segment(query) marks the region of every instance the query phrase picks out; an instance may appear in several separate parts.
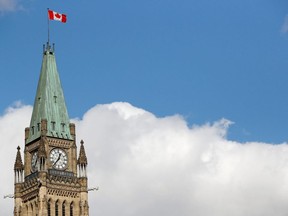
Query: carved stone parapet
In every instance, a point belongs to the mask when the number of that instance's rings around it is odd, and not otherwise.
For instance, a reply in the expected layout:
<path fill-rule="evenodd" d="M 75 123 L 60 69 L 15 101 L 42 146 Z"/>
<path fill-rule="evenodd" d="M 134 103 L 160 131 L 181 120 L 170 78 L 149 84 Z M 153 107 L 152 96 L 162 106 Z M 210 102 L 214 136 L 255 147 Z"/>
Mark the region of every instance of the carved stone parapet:
<path fill-rule="evenodd" d="M 36 185 L 38 185 L 38 183 L 37 178 L 33 178 L 31 179 L 30 179 L 24 182 L 23 186 L 23 190 L 25 190 L 30 188 Z"/>
<path fill-rule="evenodd" d="M 22 198 L 21 196 L 23 203 L 24 201 L 24 203 L 37 197 L 38 195 L 38 190 L 33 190 L 35 191 L 32 191 L 28 193 L 23 194 Z"/>
<path fill-rule="evenodd" d="M 59 183 L 68 184 L 66 183 L 73 185 L 71 184 L 75 185 L 78 184 L 78 179 L 76 177 L 62 176 L 53 175 L 49 175 L 48 180 L 50 181 L 48 182 Z"/>
<path fill-rule="evenodd" d="M 48 139 L 47 138 L 49 146 L 64 148 L 69 148 L 73 145 L 73 141 L 72 140 L 58 139 L 47 137 Z"/>
<path fill-rule="evenodd" d="M 54 196 L 59 196 L 73 198 L 79 198 L 79 192 L 71 191 L 72 190 L 67 190 L 59 189 L 49 188 L 47 192 L 49 194 L 47 195 Z"/>

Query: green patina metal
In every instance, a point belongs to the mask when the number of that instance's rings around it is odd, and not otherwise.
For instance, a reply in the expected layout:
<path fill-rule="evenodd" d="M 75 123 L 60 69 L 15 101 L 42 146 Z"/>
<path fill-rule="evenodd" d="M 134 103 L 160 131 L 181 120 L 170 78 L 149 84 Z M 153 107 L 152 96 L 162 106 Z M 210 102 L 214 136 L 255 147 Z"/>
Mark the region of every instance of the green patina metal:
<path fill-rule="evenodd" d="M 40 137 L 41 135 L 41 120 L 46 119 L 47 121 L 47 136 L 60 138 L 67 139 L 73 139 L 70 133 L 69 123 L 70 123 L 63 92 L 59 76 L 57 69 L 54 52 L 48 44 L 44 51 L 43 56 L 42 66 L 36 94 L 32 116 L 30 124 L 30 129 L 28 138 L 26 144 Z"/>

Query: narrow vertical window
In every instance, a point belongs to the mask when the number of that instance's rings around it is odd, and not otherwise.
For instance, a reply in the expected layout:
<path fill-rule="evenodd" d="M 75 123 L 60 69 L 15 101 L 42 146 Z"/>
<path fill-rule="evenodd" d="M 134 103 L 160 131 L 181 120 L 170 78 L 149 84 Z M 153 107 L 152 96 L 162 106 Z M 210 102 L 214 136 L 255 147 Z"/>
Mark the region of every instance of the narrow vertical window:
<path fill-rule="evenodd" d="M 31 208 L 31 212 L 32 216 L 34 215 L 33 204 L 32 203 L 30 204 Z"/>
<path fill-rule="evenodd" d="M 62 203 L 62 216 L 65 216 L 66 212 L 65 201 Z"/>
<path fill-rule="evenodd" d="M 54 102 L 57 103 L 57 96 L 55 94 L 54 98 Z"/>
<path fill-rule="evenodd" d="M 73 201 L 70 205 L 70 216 L 73 216 Z"/>
<path fill-rule="evenodd" d="M 59 214 L 59 210 L 58 207 L 59 209 L 58 201 L 56 201 L 55 206 L 55 216 L 59 216 L 59 215 L 58 212 Z"/>
<path fill-rule="evenodd" d="M 31 127 L 32 133 L 33 136 L 35 132 L 34 130 L 34 126 Z"/>
<path fill-rule="evenodd" d="M 49 200 L 47 205 L 48 215 L 49 216 L 51 216 L 51 205 L 50 200 Z"/>
<path fill-rule="evenodd" d="M 37 130 L 40 131 L 40 123 L 37 123 Z"/>
<path fill-rule="evenodd" d="M 65 132 L 65 123 L 61 123 L 62 128 L 62 132 Z"/>
<path fill-rule="evenodd" d="M 55 130 L 55 122 L 53 121 L 51 122 L 52 126 L 52 130 Z"/>

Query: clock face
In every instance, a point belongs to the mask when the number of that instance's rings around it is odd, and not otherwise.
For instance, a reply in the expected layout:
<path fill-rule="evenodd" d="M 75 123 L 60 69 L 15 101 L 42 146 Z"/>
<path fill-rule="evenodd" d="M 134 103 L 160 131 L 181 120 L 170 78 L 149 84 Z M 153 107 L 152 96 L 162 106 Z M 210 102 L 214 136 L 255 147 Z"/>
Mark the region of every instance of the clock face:
<path fill-rule="evenodd" d="M 38 165 L 37 161 L 38 163 L 38 152 L 34 152 L 32 155 L 31 164 L 31 170 L 32 172 L 36 172 L 38 168 L 37 163 Z"/>
<path fill-rule="evenodd" d="M 66 152 L 62 149 L 58 148 L 53 148 L 55 149 L 51 150 L 50 155 L 50 162 L 52 163 L 52 167 L 56 169 L 64 170 L 67 166 L 67 156 Z"/>

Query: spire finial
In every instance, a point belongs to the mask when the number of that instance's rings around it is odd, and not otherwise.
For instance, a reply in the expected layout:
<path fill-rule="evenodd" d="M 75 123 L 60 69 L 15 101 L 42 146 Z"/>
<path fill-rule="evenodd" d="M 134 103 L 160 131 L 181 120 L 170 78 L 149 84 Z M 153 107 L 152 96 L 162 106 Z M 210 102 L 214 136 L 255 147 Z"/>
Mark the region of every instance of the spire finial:
<path fill-rule="evenodd" d="M 19 147 L 18 145 L 17 150 L 16 158 L 14 166 L 14 170 L 23 170 L 24 168 L 22 161 L 20 150 L 20 145 Z"/>
<path fill-rule="evenodd" d="M 84 141 L 82 140 L 80 141 L 81 145 L 80 148 L 79 157 L 77 163 L 81 165 L 87 165 L 88 163 L 87 164 L 87 159 L 84 146 Z"/>
<path fill-rule="evenodd" d="M 55 43 L 52 44 L 52 47 L 48 41 L 45 46 L 45 44 L 43 44 L 43 51 L 44 53 L 49 52 L 51 54 L 53 54 L 55 49 Z"/>

